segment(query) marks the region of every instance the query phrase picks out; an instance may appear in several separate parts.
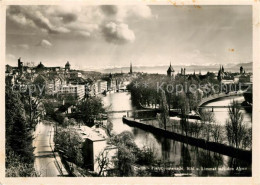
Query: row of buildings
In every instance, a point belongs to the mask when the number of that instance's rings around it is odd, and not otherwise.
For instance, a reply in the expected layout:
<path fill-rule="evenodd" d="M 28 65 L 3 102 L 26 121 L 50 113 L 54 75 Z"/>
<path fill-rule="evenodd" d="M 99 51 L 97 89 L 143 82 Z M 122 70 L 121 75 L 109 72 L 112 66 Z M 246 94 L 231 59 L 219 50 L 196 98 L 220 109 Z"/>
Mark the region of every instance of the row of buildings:
<path fill-rule="evenodd" d="M 179 73 L 175 74 L 175 71 L 170 62 L 170 65 L 167 71 L 167 76 L 173 80 L 176 78 L 181 77 L 186 77 L 188 81 L 189 80 L 201 81 L 209 77 L 213 77 L 221 83 L 229 83 L 238 84 L 239 82 L 244 83 L 252 83 L 253 77 L 254 76 L 250 73 L 246 73 L 246 72 L 242 65 L 239 69 L 239 72 L 226 72 L 223 65 L 221 66 L 220 67 L 217 73 L 212 73 L 208 72 L 207 74 L 203 75 L 199 72 L 199 74 L 195 74 L 195 70 L 193 74 L 186 74 L 186 68 L 181 68 L 181 73 Z"/>
<path fill-rule="evenodd" d="M 62 67 L 47 67 L 41 62 L 36 66 L 29 67 L 24 65 L 19 57 L 17 68 L 6 64 L 6 72 L 5 70 L 6 78 L 6 85 L 13 86 L 23 86 L 24 88 L 28 88 L 28 86 L 36 88 L 44 89 L 44 94 L 49 95 L 66 95 L 70 94 L 80 99 L 84 98 L 86 96 L 94 96 L 101 93 L 105 93 L 108 91 L 116 91 L 126 88 L 126 83 L 127 79 L 121 78 L 114 78 L 112 74 L 89 78 L 87 74 L 82 74 L 82 71 L 76 70 L 72 70 L 69 62 L 66 63 L 64 68 Z"/>

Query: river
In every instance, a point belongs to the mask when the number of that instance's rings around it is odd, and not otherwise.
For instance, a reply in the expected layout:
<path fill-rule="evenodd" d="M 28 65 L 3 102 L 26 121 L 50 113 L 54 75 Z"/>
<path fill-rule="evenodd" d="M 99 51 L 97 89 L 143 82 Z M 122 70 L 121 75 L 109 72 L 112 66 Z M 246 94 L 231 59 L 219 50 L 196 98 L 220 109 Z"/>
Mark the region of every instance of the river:
<path fill-rule="evenodd" d="M 156 136 L 149 132 L 147 132 L 138 128 L 128 126 L 122 122 L 122 117 L 127 113 L 115 113 L 109 114 L 109 118 L 110 118 L 113 124 L 113 131 L 118 134 L 124 131 L 129 131 L 133 133 L 136 143 L 139 148 L 145 146 L 152 147 L 158 159 L 171 162 L 172 165 L 182 170 L 178 171 L 181 173 L 191 173 L 195 176 L 251 176 L 251 165 L 247 162 L 236 159 L 223 155 L 216 153 L 211 152 L 203 149 L 179 142 L 171 139 L 167 139 L 163 137 Z M 130 93 L 126 92 L 121 92 L 119 93 L 115 93 L 107 94 L 107 96 L 103 97 L 103 104 L 107 107 L 112 111 L 129 110 L 136 109 L 132 104 L 131 97 Z M 217 112 L 222 116 L 216 115 L 216 117 L 220 123 L 224 120 L 223 112 Z M 221 99 L 225 103 L 230 102 L 230 99 Z M 211 106 L 216 104 L 213 103 L 221 103 L 219 102 L 212 102 Z M 226 112 L 226 117 L 228 116 L 226 110 L 221 110 Z M 238 170 L 234 170 L 236 167 L 240 167 Z M 249 116 L 246 118 L 248 121 Z M 243 98 L 242 96 L 237 98 Z"/>

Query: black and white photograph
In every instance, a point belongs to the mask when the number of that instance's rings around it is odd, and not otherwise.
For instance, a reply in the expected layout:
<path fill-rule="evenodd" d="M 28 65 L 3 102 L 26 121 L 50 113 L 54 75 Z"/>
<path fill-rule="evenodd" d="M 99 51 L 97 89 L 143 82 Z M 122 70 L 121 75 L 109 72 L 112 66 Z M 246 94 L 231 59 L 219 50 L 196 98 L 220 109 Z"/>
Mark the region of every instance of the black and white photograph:
<path fill-rule="evenodd" d="M 44 5 L 16 4 L 6 5 L 5 12 L 5 88 L 5 157 L 5 178 L 22 177 L 159 177 L 185 178 L 190 177 L 252 177 L 252 140 L 253 120 L 253 6 L 233 4 L 227 5 L 206 5 L 193 3 L 187 4 L 169 0 L 165 5 L 140 3 L 130 4 L 89 4 L 66 3 Z"/>

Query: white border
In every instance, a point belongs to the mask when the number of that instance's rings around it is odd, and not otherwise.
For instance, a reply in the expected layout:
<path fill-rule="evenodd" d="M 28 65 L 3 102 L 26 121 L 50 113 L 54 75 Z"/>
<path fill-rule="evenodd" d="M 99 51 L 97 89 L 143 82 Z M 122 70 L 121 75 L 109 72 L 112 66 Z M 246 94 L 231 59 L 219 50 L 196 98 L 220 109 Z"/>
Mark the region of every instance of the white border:
<path fill-rule="evenodd" d="M 260 143 L 259 137 L 260 125 L 257 120 L 260 120 L 260 108 L 259 104 L 260 100 L 260 96 L 258 96 L 260 79 L 259 75 L 260 67 L 260 34 L 260 0 L 163 0 L 165 1 L 157 0 L 97 0 L 95 1 L 85 0 L 12 0 L 0 0 L 0 46 L 1 44 L 0 57 L 1 60 L 0 65 L 1 75 L 0 79 L 1 83 L 1 94 L 0 99 L 1 105 L 0 122 L 1 120 L 0 133 L 0 184 L 10 185 L 15 184 L 24 184 L 28 185 L 33 184 L 81 184 L 150 184 L 260 184 L 260 147 L 259 149 Z M 4 83 L 5 75 L 4 73 L 5 69 L 5 13 L 6 5 L 47 5 L 72 4 L 92 5 L 111 4 L 128 5 L 137 4 L 160 5 L 171 5 L 175 6 L 192 5 L 252 5 L 253 11 L 253 80 L 254 86 L 253 93 L 254 91 L 253 101 L 254 105 L 253 110 L 253 142 L 252 177 L 184 177 L 180 178 L 172 177 L 108 177 L 103 178 L 99 177 L 96 178 L 92 177 L 79 178 L 67 177 L 51 178 L 47 177 L 31 178 L 5 178 L 5 152 L 4 148 L 5 144 L 5 109 L 4 97 L 5 81 Z"/>

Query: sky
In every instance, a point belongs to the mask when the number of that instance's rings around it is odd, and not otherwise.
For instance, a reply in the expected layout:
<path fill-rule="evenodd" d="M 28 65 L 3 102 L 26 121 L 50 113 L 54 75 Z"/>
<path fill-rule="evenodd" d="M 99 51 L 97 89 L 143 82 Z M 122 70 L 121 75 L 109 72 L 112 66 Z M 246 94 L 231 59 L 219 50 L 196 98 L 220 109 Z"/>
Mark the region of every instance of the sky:
<path fill-rule="evenodd" d="M 6 18 L 6 63 L 13 65 L 17 65 L 17 60 L 20 56 L 24 63 L 33 62 L 36 66 L 40 61 L 46 66 L 64 66 L 68 60 L 71 64 L 72 68 L 80 69 L 101 69 L 105 68 L 129 66 L 130 62 L 136 66 L 148 66 L 167 65 L 171 62 L 172 65 L 205 65 L 252 62 L 252 7 L 248 6 L 236 5 L 232 6 L 228 5 L 189 6 L 155 5 L 117 6 L 113 5 L 93 6 L 75 6 L 71 5 L 63 6 L 35 6 L 12 6 L 7 7 Z"/>

